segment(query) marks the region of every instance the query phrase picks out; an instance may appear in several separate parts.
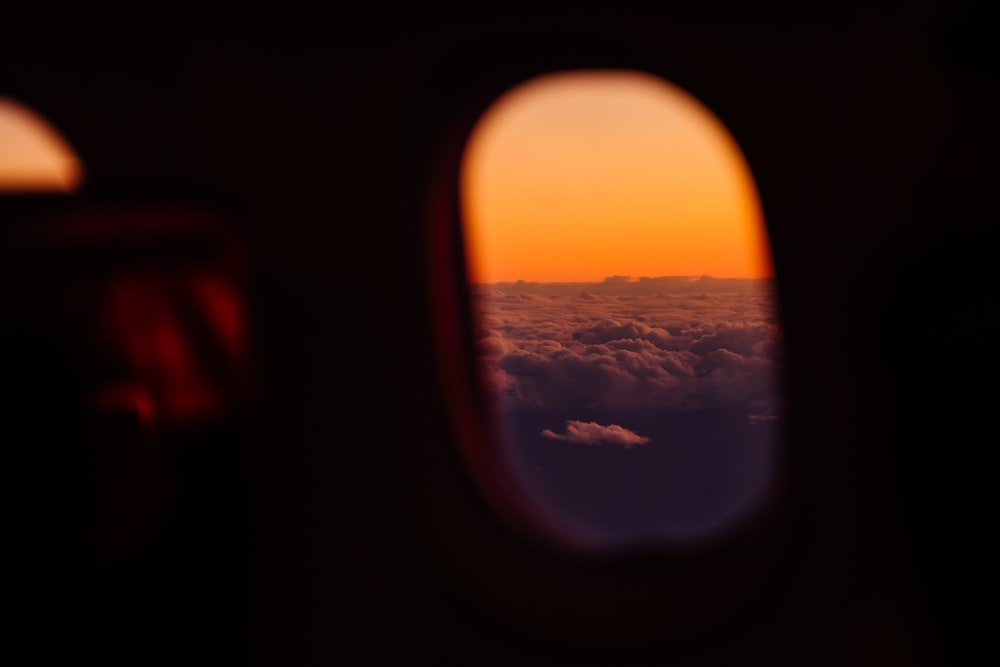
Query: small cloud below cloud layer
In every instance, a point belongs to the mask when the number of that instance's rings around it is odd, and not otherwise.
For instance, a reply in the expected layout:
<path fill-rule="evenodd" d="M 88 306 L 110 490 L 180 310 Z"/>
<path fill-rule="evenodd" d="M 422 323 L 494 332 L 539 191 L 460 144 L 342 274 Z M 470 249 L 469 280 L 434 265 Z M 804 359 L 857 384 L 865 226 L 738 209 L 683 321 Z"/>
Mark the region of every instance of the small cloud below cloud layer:
<path fill-rule="evenodd" d="M 626 448 L 647 443 L 651 440 L 617 424 L 603 425 L 593 422 L 587 422 L 575 420 L 566 420 L 564 433 L 557 433 L 549 429 L 541 431 L 542 436 L 550 439 L 591 445 L 606 444 L 619 445 Z"/>

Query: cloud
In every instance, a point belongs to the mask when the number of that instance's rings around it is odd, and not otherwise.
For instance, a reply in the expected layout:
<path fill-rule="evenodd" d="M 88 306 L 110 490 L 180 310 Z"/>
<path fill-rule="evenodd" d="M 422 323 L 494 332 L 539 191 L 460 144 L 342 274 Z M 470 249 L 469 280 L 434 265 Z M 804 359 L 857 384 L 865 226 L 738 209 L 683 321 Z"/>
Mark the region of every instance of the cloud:
<path fill-rule="evenodd" d="M 602 283 L 564 285 L 548 283 L 516 286 L 519 292 L 485 285 L 474 302 L 479 324 L 477 333 L 484 384 L 504 410 L 532 407 L 569 409 L 597 407 L 620 408 L 668 407 L 673 408 L 727 407 L 744 404 L 758 415 L 775 398 L 781 333 L 774 311 L 774 300 L 767 281 L 653 280 L 655 291 L 642 284 L 613 280 Z M 582 287 L 593 291 L 610 283 L 618 290 L 615 298 L 577 299 Z M 698 285 L 699 293 L 674 292 L 669 299 L 659 297 L 673 286 Z M 530 296 L 547 295 L 546 299 L 518 298 L 526 293 Z"/>
<path fill-rule="evenodd" d="M 648 443 L 650 439 L 635 433 L 617 424 L 613 424 L 606 426 L 593 422 L 586 422 L 574 420 L 567 420 L 565 433 L 556 433 L 549 429 L 541 431 L 542 436 L 551 439 L 591 445 L 595 445 L 604 443 L 623 446 L 627 448 Z"/>
<path fill-rule="evenodd" d="M 644 324 L 631 322 L 623 324 L 613 321 L 609 321 L 598 325 L 578 330 L 573 333 L 573 339 L 589 344 L 600 343 L 622 340 L 648 340 L 658 347 L 669 349 L 672 342 L 670 334 L 666 330 L 658 328 L 652 328 Z"/>

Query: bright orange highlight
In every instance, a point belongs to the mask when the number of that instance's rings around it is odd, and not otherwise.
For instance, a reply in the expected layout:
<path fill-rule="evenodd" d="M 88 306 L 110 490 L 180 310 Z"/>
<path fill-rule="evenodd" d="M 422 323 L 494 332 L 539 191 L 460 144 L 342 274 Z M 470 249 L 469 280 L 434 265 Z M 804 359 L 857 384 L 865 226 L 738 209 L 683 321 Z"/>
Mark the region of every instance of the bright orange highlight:
<path fill-rule="evenodd" d="M 471 281 L 487 283 L 509 281 L 592 282 L 614 275 L 641 276 L 692 275 L 755 278 L 772 276 L 773 272 L 758 193 L 744 156 L 723 123 L 691 95 L 659 77 L 634 71 L 590 70 L 558 73 L 537 77 L 511 90 L 487 110 L 469 138 L 462 163 L 461 194 Z"/>
<path fill-rule="evenodd" d="M 71 192 L 77 189 L 81 182 L 83 172 L 80 160 L 55 129 L 35 113 L 10 99 L 0 98 L 0 192 Z"/>

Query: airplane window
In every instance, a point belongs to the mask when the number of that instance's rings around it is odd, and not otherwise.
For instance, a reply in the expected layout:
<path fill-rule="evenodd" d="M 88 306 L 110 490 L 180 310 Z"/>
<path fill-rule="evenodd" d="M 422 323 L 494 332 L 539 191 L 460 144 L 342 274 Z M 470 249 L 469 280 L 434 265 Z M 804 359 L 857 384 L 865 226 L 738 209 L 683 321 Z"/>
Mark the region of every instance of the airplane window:
<path fill-rule="evenodd" d="M 780 383 L 782 334 L 772 264 L 760 199 L 749 167 L 734 138 L 718 118 L 688 92 L 654 75 L 630 70 L 572 70 L 541 75 L 509 90 L 487 109 L 469 135 L 462 155 L 458 195 L 475 352 L 490 439 L 464 438 L 463 446 L 472 469 L 500 509 L 561 544 L 600 551 L 625 547 L 687 548 L 721 539 L 759 514 L 778 474 L 783 406 Z"/>
<path fill-rule="evenodd" d="M 83 172 L 81 163 L 72 149 L 54 128 L 37 114 L 21 104 L 8 98 L 0 97 L 0 192 L 35 192 L 66 193 L 75 191 L 81 183 Z"/>

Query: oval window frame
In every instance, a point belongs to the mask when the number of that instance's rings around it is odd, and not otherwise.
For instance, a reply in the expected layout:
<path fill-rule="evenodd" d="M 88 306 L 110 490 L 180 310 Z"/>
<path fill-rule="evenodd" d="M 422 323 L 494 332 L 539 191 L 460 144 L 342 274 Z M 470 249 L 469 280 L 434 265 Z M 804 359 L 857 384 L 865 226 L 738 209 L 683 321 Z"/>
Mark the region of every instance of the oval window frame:
<path fill-rule="evenodd" d="M 517 530 L 529 538 L 548 542 L 557 549 L 582 555 L 588 551 L 610 551 L 631 548 L 617 546 L 599 547 L 555 521 L 542 518 L 537 509 L 518 489 L 508 460 L 502 452 L 501 425 L 496 421 L 481 378 L 481 363 L 469 341 L 477 323 L 471 307 L 468 276 L 469 248 L 465 240 L 466 226 L 459 178 L 450 188 L 435 186 L 428 216 L 431 229 L 427 251 L 430 263 L 429 279 L 435 328 L 434 335 L 438 364 L 447 394 L 451 420 L 466 468 L 494 510 Z M 458 151 L 456 166 L 454 154 L 449 166 L 460 174 L 468 143 L 482 119 L 507 95 L 522 86 L 553 75 L 603 71 L 648 76 L 661 80 L 692 98 L 719 123 L 739 150 L 761 209 L 762 196 L 742 147 L 725 122 L 697 96 L 665 77 L 648 69 L 615 67 L 577 67 L 548 70 L 526 78 L 494 94 L 469 125 L 469 113 L 462 131 L 452 134 L 448 152 Z M 737 523 L 694 543 L 703 542 L 708 545 L 729 541 L 730 534 L 752 529 L 773 502 L 771 497 L 754 497 Z M 771 465 L 770 476 L 774 485 L 778 483 L 784 438 L 779 434 L 773 446 L 778 460 Z M 705 545 L 657 544 L 656 551 L 702 550 Z M 785 397 L 784 364 L 778 362 L 775 383 L 779 397 Z M 773 256 L 765 217 L 761 214 L 762 249 Z M 776 304 L 775 316 L 783 333 L 780 304 Z"/>
<path fill-rule="evenodd" d="M 497 447 L 468 449 L 472 443 L 490 442 L 497 432 L 489 427 L 478 372 L 465 261 L 459 183 L 464 146 L 481 116 L 505 93 L 525 81 L 556 72 L 580 69 L 631 69 L 662 78 L 687 91 L 731 127 L 719 105 L 704 95 L 695 72 L 674 61 L 668 74 L 663 62 L 633 54 L 625 56 L 588 45 L 573 53 L 554 53 L 538 44 L 498 67 L 495 60 L 470 58 L 419 83 L 449 93 L 403 125 L 425 139 L 415 143 L 418 184 L 414 191 L 422 220 L 428 336 L 436 388 L 440 395 L 447 432 L 439 442 L 424 443 L 414 455 L 421 510 L 431 545 L 465 595 L 524 631 L 571 635 L 575 640 L 607 638 L 650 641 L 676 647 L 694 639 L 704 618 L 714 615 L 739 623 L 748 601 L 760 601 L 790 573 L 784 566 L 803 543 L 792 536 L 804 517 L 786 502 L 793 486 L 783 452 L 772 490 L 753 519 L 722 541 L 676 550 L 593 552 L 546 538 L 549 526 L 526 525 L 519 495 L 507 495 L 501 504 L 486 498 L 510 491 L 503 479 L 489 474 L 482 464 L 497 456 Z M 757 192 L 766 209 L 766 193 L 757 179 Z M 581 600 L 576 589 L 584 581 L 589 589 Z M 787 388 L 788 365 L 783 363 L 781 382 Z M 773 240 L 767 240 L 778 271 Z"/>

